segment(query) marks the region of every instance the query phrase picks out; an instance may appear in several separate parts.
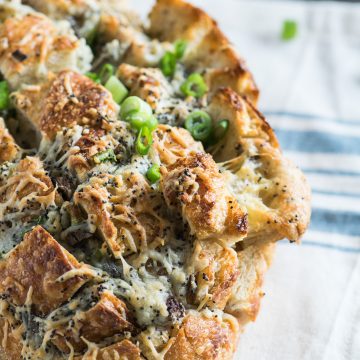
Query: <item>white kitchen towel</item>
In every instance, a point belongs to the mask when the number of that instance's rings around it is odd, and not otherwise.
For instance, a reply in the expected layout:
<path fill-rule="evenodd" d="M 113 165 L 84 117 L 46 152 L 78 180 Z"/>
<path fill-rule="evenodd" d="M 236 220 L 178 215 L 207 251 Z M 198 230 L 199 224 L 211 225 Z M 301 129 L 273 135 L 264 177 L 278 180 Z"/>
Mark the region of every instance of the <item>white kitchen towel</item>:
<path fill-rule="evenodd" d="M 349 4 L 330 2 L 263 1 L 217 0 L 192 0 L 217 20 L 222 29 L 245 59 L 254 75 L 261 92 L 260 108 L 276 131 L 284 152 L 304 170 L 313 188 L 313 210 L 311 226 L 300 247 L 283 242 L 279 243 L 272 267 L 265 278 L 265 294 L 257 321 L 247 327 L 239 342 L 236 359 L 247 360 L 360 360 L 360 4 Z M 298 25 L 298 35 L 291 41 L 285 42 L 280 39 L 282 24 L 285 19 L 295 20 Z M 149 8 L 152 1 L 138 1 L 144 11 Z"/>

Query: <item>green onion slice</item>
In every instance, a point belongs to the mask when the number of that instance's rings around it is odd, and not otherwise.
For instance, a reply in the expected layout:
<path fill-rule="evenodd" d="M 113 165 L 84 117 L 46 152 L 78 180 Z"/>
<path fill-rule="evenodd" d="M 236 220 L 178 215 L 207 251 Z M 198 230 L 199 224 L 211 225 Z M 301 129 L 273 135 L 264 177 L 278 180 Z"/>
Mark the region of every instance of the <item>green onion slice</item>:
<path fill-rule="evenodd" d="M 170 52 L 166 52 L 164 56 L 161 58 L 160 63 L 160 68 L 164 75 L 169 77 L 174 75 L 175 70 L 176 66 L 176 59 L 177 59 L 175 54 Z"/>
<path fill-rule="evenodd" d="M 104 64 L 101 69 L 98 76 L 102 84 L 104 84 L 108 81 L 110 77 L 114 75 L 115 72 L 114 67 L 114 66 L 108 63 L 106 64 Z"/>
<path fill-rule="evenodd" d="M 9 87 L 7 82 L 5 81 L 0 81 L 0 110 L 5 110 L 9 108 L 10 106 L 10 96 L 9 98 L 10 92 Z"/>
<path fill-rule="evenodd" d="M 296 35 L 297 33 L 297 24 L 295 21 L 291 20 L 285 20 L 283 24 L 281 38 L 286 41 L 293 39 Z"/>
<path fill-rule="evenodd" d="M 198 98 L 202 96 L 207 92 L 208 88 L 203 78 L 200 74 L 196 73 L 192 73 L 181 86 L 180 89 L 186 97 L 187 96 L 192 96 Z"/>
<path fill-rule="evenodd" d="M 152 110 L 149 104 L 144 101 L 140 98 L 136 96 L 131 96 L 127 98 L 126 98 L 124 102 L 122 103 L 120 111 L 120 115 L 123 120 L 125 120 L 130 116 L 136 113 L 141 113 L 149 115 L 149 116 L 152 115 Z"/>
<path fill-rule="evenodd" d="M 145 126 L 149 128 L 151 132 L 152 131 L 157 127 L 158 123 L 157 119 L 154 115 L 150 115 L 146 113 L 141 112 L 137 112 L 128 116 L 126 119 L 126 121 L 130 122 L 131 127 L 134 129 L 139 130 L 143 127 Z"/>
<path fill-rule="evenodd" d="M 214 135 L 215 140 L 218 141 L 222 139 L 225 135 L 228 130 L 229 126 L 229 120 L 223 119 L 225 120 L 221 120 L 215 125 L 213 133 Z"/>
<path fill-rule="evenodd" d="M 94 82 L 99 84 L 100 82 L 100 80 L 98 76 L 95 72 L 88 72 L 84 75 L 86 76 L 93 81 L 94 81 Z"/>
<path fill-rule="evenodd" d="M 210 137 L 212 128 L 212 122 L 210 116 L 206 112 L 199 110 L 195 110 L 186 118 L 185 123 L 185 127 L 191 134 L 195 140 L 204 141 Z"/>
<path fill-rule="evenodd" d="M 146 174 L 146 176 L 150 182 L 152 184 L 153 184 L 160 180 L 161 176 L 160 171 L 160 166 L 156 164 L 153 164 L 148 170 Z"/>
<path fill-rule="evenodd" d="M 113 75 L 107 81 L 104 88 L 108 89 L 111 93 L 115 102 L 119 104 L 126 98 L 128 94 L 128 90 L 127 89 L 123 84 L 117 77 Z"/>
<path fill-rule="evenodd" d="M 181 59 L 183 57 L 187 47 L 187 42 L 183 40 L 179 40 L 174 43 L 175 50 L 175 56 L 177 59 Z"/>
<path fill-rule="evenodd" d="M 149 151 L 152 144 L 152 137 L 150 129 L 148 127 L 144 126 L 139 131 L 135 146 L 137 153 L 141 155 L 146 155 Z"/>
<path fill-rule="evenodd" d="M 93 156 L 94 162 L 98 164 L 104 162 L 108 161 L 112 162 L 116 162 L 117 160 L 115 155 L 113 149 L 109 149 L 98 153 Z"/>

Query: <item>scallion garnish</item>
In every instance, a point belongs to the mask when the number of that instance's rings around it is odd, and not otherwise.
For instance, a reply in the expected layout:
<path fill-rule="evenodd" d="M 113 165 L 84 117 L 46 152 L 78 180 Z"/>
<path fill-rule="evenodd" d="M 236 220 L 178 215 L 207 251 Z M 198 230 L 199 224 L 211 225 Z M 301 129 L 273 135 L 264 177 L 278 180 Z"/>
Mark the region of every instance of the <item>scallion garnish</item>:
<path fill-rule="evenodd" d="M 10 92 L 9 87 L 7 82 L 5 81 L 0 81 L 0 110 L 6 110 L 9 108 L 10 104 L 10 96 L 9 98 Z"/>
<path fill-rule="evenodd" d="M 177 59 L 181 59 L 184 55 L 187 47 L 187 42 L 183 40 L 179 40 L 174 43 L 175 52 L 175 56 Z"/>
<path fill-rule="evenodd" d="M 149 104 L 140 98 L 136 96 L 130 96 L 122 103 L 120 111 L 120 115 L 122 119 L 126 121 L 126 120 L 129 116 L 134 114 L 137 113 L 141 113 L 149 115 L 149 116 L 152 115 L 152 110 Z"/>
<path fill-rule="evenodd" d="M 116 76 L 112 75 L 107 81 L 104 85 L 106 89 L 110 91 L 115 102 L 119 104 L 126 98 L 128 94 L 128 90 L 127 89 L 123 84 Z"/>
<path fill-rule="evenodd" d="M 88 72 L 84 75 L 86 76 L 90 79 L 96 83 L 100 84 L 100 80 L 97 73 L 93 72 Z"/>
<path fill-rule="evenodd" d="M 156 164 L 153 164 L 148 170 L 146 174 L 146 176 L 150 182 L 152 184 L 153 184 L 160 180 L 161 176 L 160 171 L 160 166 Z"/>
<path fill-rule="evenodd" d="M 103 65 L 100 71 L 98 76 L 102 84 L 104 84 L 108 81 L 110 77 L 114 75 L 115 72 L 114 67 L 114 66 L 108 63 L 107 63 Z"/>
<path fill-rule="evenodd" d="M 186 97 L 187 96 L 192 96 L 198 98 L 204 95 L 208 89 L 208 88 L 203 78 L 200 74 L 196 73 L 192 73 L 181 86 L 180 89 Z"/>
<path fill-rule="evenodd" d="M 149 128 L 151 132 L 153 130 L 157 127 L 158 123 L 158 122 L 155 116 L 142 113 L 143 112 L 138 112 L 128 116 L 127 120 L 130 124 L 133 129 L 139 130 L 143 127 L 145 126 Z"/>
<path fill-rule="evenodd" d="M 161 58 L 160 63 L 160 68 L 164 75 L 169 77 L 174 75 L 175 70 L 176 66 L 176 56 L 174 53 L 170 52 L 166 52 L 164 56 Z"/>
<path fill-rule="evenodd" d="M 104 162 L 108 161 L 112 162 L 116 162 L 117 160 L 114 152 L 113 149 L 109 149 L 98 153 L 93 156 L 94 162 L 98 164 Z"/>
<path fill-rule="evenodd" d="M 191 134 L 195 140 L 206 141 L 210 137 L 212 129 L 212 122 L 210 116 L 206 112 L 199 110 L 195 110 L 186 118 L 185 123 L 185 127 Z"/>
<path fill-rule="evenodd" d="M 152 137 L 150 129 L 148 127 L 144 126 L 139 131 L 135 146 L 136 150 L 137 153 L 141 155 L 146 155 L 149 151 L 152 144 Z"/>
<path fill-rule="evenodd" d="M 160 68 L 165 76 L 166 76 L 170 77 L 174 75 L 176 67 L 177 60 L 179 60 L 183 57 L 186 50 L 187 44 L 184 40 L 179 40 L 175 42 L 174 47 L 174 52 L 167 51 L 161 59 L 160 62 Z"/>
<path fill-rule="evenodd" d="M 293 39 L 296 36 L 297 32 L 297 24 L 295 21 L 291 20 L 285 20 L 283 23 L 281 38 L 286 41 Z"/>

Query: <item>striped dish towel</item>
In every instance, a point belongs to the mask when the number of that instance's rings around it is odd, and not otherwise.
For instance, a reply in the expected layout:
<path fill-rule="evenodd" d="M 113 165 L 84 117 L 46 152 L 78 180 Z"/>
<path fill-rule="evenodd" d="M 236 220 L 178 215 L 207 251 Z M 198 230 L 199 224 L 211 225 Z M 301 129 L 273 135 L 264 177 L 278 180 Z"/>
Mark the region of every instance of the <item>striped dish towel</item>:
<path fill-rule="evenodd" d="M 249 325 L 240 340 L 236 360 L 360 360 L 360 5 L 329 2 L 210 0 L 191 0 L 212 15 L 246 60 L 261 90 L 260 107 L 277 134 L 284 152 L 306 173 L 313 190 L 313 205 L 311 226 L 304 238 L 301 246 L 280 242 L 271 268 L 265 280 L 265 297 L 256 323 Z M 298 36 L 291 41 L 285 42 L 280 40 L 281 27 L 285 19 L 294 19 L 298 25 Z M 148 1 L 142 1 L 144 12 L 152 4 Z"/>

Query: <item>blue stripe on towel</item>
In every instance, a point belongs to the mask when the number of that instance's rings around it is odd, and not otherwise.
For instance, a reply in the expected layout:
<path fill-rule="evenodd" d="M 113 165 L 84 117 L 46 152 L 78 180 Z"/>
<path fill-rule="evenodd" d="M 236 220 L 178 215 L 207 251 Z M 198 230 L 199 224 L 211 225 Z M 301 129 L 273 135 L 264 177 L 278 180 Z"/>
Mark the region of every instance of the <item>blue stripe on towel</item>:
<path fill-rule="evenodd" d="M 314 241 L 303 240 L 302 243 L 303 245 L 308 246 L 318 247 L 323 248 L 335 250 L 342 252 L 353 253 L 360 253 L 360 247 L 358 248 L 349 247 L 343 246 L 339 246 L 330 244 L 326 244 Z"/>
<path fill-rule="evenodd" d="M 275 116 L 278 117 L 286 117 L 310 121 L 338 122 L 342 124 L 351 125 L 360 125 L 360 119 L 358 120 L 354 120 L 342 119 L 334 118 L 323 116 L 312 114 L 296 112 L 284 111 L 265 111 L 264 114 L 267 117 Z"/>
<path fill-rule="evenodd" d="M 360 213 L 356 213 L 337 211 L 327 210 L 314 208 L 312 212 L 310 225 L 311 229 L 321 231 L 350 235 L 356 236 L 360 236 Z"/>
<path fill-rule="evenodd" d="M 283 149 L 289 151 L 300 151 L 306 153 L 320 153 L 318 152 L 327 153 L 350 154 L 360 154 L 360 137 L 341 136 L 327 133 L 312 131 L 298 132 L 296 131 L 279 129 L 275 129 L 276 134 Z"/>
<path fill-rule="evenodd" d="M 335 191 L 326 191 L 312 188 L 312 193 L 324 194 L 325 195 L 339 196 L 356 198 L 360 198 L 360 193 L 343 192 Z"/>
<path fill-rule="evenodd" d="M 360 170 L 359 168 L 357 172 L 356 170 L 358 169 L 354 169 L 354 172 L 343 171 L 334 169 L 330 170 L 326 169 L 322 169 L 310 168 L 302 167 L 302 170 L 306 173 L 321 174 L 330 175 L 328 176 L 334 175 L 353 176 L 359 176 L 360 174 Z"/>

